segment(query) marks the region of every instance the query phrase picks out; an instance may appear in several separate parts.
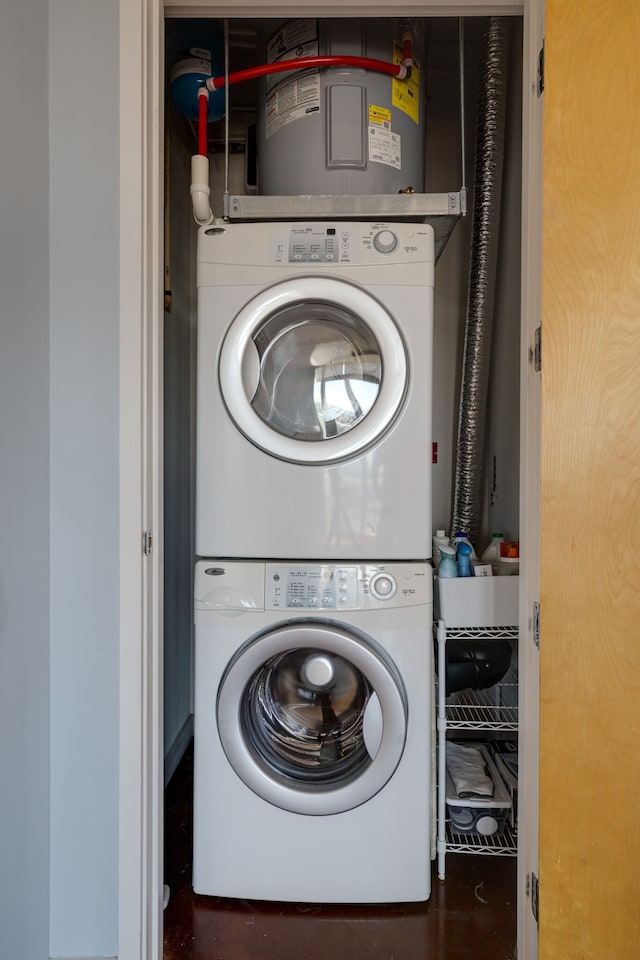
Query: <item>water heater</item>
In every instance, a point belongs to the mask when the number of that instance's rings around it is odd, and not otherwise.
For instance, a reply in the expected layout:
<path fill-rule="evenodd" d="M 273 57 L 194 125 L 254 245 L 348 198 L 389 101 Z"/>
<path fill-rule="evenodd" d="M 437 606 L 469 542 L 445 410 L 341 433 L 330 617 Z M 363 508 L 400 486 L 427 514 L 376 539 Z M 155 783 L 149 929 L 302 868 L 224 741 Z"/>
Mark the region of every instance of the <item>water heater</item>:
<path fill-rule="evenodd" d="M 343 195 L 386 194 L 424 190 L 425 124 L 424 39 L 419 30 L 413 29 L 413 66 L 410 77 L 403 80 L 371 70 L 351 67 L 313 68 L 293 73 L 273 73 L 259 83 L 257 148 L 258 152 L 258 192 L 263 195 Z M 392 18 L 320 20 L 304 18 L 287 21 L 260 34 L 260 45 L 266 63 L 319 55 L 340 55 L 370 58 L 402 63 L 402 21 Z"/>

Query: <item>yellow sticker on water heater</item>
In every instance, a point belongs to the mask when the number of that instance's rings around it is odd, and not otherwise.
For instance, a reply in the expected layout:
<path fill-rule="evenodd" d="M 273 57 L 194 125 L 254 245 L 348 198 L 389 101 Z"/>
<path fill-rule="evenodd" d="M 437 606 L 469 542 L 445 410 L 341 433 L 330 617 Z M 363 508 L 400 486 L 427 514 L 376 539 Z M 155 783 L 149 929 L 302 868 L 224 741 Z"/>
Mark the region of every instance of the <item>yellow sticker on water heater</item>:
<path fill-rule="evenodd" d="M 403 80 L 392 78 L 392 106 L 402 110 L 417 124 L 419 123 L 419 86 L 420 68 L 418 63 L 414 58 L 410 77 Z M 396 64 L 402 63 L 403 56 L 402 44 L 394 40 L 393 61 Z"/>
<path fill-rule="evenodd" d="M 368 119 L 369 125 L 374 125 L 390 129 L 392 116 L 391 110 L 374 104 L 369 104 L 368 109 L 369 118 Z"/>

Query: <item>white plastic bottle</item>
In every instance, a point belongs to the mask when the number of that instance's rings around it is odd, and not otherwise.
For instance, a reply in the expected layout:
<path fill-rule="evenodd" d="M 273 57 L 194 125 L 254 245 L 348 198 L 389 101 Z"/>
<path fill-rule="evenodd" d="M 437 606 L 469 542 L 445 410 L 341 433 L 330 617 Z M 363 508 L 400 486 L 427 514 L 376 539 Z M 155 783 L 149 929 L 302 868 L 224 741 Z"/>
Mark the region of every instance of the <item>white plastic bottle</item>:
<path fill-rule="evenodd" d="M 434 536 L 432 538 L 432 559 L 434 568 L 438 570 L 441 555 L 440 551 L 442 546 L 449 546 L 450 544 L 448 537 L 443 529 L 437 529 Z"/>
<path fill-rule="evenodd" d="M 499 572 L 500 550 L 500 544 L 504 543 L 504 538 L 503 534 L 499 532 L 492 533 L 492 539 L 482 555 L 481 563 L 491 563 L 492 573 L 495 577 Z"/>

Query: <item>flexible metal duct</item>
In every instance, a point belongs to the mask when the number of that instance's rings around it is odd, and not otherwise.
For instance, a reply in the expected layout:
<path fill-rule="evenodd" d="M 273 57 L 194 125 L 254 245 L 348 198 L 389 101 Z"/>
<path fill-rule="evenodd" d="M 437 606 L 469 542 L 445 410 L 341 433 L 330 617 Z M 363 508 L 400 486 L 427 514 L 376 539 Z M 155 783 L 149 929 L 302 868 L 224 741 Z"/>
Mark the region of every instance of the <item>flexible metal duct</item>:
<path fill-rule="evenodd" d="M 477 540 L 481 516 L 486 412 L 491 349 L 501 205 L 506 103 L 509 22 L 507 18 L 495 17 L 488 20 L 484 37 L 477 119 L 471 249 L 463 364 L 459 409 L 454 491 L 451 525 L 452 535 L 463 529 L 472 541 Z"/>

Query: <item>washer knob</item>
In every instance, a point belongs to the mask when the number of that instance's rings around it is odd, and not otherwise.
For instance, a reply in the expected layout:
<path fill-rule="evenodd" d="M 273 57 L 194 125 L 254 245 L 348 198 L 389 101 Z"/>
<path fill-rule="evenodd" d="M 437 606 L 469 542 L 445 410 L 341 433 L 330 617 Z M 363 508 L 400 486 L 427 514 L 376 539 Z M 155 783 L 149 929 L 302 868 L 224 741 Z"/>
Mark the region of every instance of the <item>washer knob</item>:
<path fill-rule="evenodd" d="M 398 241 L 396 235 L 390 230 L 383 230 L 374 235 L 373 244 L 375 249 L 379 252 L 384 254 L 392 252 L 397 246 Z"/>
<path fill-rule="evenodd" d="M 397 588 L 397 584 L 394 578 L 390 574 L 384 573 L 379 573 L 372 578 L 370 586 L 371 592 L 377 599 L 383 600 L 390 599 L 395 593 Z"/>

